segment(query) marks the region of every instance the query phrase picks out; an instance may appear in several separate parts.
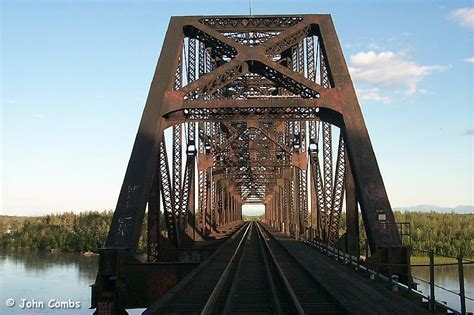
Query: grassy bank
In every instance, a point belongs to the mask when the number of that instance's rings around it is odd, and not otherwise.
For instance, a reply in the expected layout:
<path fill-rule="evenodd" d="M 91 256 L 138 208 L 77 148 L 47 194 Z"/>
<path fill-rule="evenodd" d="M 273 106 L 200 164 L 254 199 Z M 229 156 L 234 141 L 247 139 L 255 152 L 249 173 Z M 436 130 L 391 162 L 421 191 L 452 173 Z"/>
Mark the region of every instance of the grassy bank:
<path fill-rule="evenodd" d="M 263 219 L 263 215 L 243 215 L 242 217 L 243 221 L 258 221 Z"/>
<path fill-rule="evenodd" d="M 433 263 L 438 264 L 453 263 L 457 263 L 457 259 L 455 258 L 439 256 L 436 256 Z M 412 256 L 411 259 L 411 264 L 428 264 L 431 262 L 430 261 L 428 256 Z"/>

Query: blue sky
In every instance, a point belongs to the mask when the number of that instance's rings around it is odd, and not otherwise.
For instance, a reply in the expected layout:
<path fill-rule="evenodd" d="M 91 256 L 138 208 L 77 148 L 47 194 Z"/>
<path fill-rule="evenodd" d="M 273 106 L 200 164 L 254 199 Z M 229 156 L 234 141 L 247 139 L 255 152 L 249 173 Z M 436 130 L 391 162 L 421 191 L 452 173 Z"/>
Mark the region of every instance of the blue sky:
<path fill-rule="evenodd" d="M 185 15 L 248 14 L 248 1 L 36 1 L 2 1 L 1 15 L 2 41 L 1 45 L 2 189 L 2 214 L 30 215 L 69 210 L 114 209 L 170 15 Z M 403 206 L 428 203 L 442 206 L 473 205 L 473 166 L 474 6 L 472 1 L 354 1 L 285 1 L 253 0 L 253 14 L 331 13 L 358 92 L 365 118 L 392 205 Z"/>

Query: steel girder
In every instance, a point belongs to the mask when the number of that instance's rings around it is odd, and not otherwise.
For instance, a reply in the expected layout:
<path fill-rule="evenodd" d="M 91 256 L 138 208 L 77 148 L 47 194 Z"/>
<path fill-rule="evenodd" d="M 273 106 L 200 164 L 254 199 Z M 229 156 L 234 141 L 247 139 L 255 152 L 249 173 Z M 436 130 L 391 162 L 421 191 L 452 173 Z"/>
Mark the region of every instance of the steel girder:
<path fill-rule="evenodd" d="M 240 219 L 243 203 L 261 203 L 266 205 L 266 220 L 286 233 L 301 237 L 306 227 L 315 228 L 317 237 L 331 244 L 337 244 L 340 214 L 344 206 L 350 219 L 346 235 L 354 248 L 358 223 L 356 219 L 359 204 L 372 253 L 376 253 L 382 248 L 401 245 L 391 208 L 349 73 L 330 15 L 291 15 L 283 16 L 172 17 L 165 38 L 107 239 L 104 251 L 125 251 L 120 257 L 133 257 L 139 241 L 145 210 L 148 204 L 148 261 L 158 260 L 159 227 L 159 212 L 164 211 L 168 240 L 179 248 L 186 235 L 195 240 L 206 236 L 221 225 Z M 172 146 L 171 163 L 166 152 L 166 132 L 167 127 L 172 127 L 170 142 Z M 186 165 L 182 167 L 182 139 L 186 139 Z M 333 154 L 333 136 L 340 136 L 337 153 Z M 99 269 L 98 284 L 102 285 L 104 272 Z M 106 260 L 117 256 L 105 254 L 100 257 Z M 195 192 L 199 203 L 194 204 Z"/>

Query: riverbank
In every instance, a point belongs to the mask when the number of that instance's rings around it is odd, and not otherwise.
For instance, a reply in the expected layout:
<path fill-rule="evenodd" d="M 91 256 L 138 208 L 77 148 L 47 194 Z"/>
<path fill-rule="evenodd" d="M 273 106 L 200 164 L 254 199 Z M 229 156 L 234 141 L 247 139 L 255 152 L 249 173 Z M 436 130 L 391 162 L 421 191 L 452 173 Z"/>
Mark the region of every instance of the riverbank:
<path fill-rule="evenodd" d="M 435 256 L 434 261 L 435 265 L 440 264 L 457 263 L 458 261 L 456 258 Z M 412 256 L 411 259 L 411 264 L 429 264 L 430 260 L 428 256 Z M 465 258 L 468 259 L 473 259 L 471 258 Z"/>
<path fill-rule="evenodd" d="M 73 252 L 90 252 L 97 253 L 99 249 L 105 242 L 112 219 L 113 211 L 90 211 L 92 212 L 74 213 L 70 212 L 48 215 L 40 217 L 0 216 L 0 248 L 13 249 L 18 248 Z M 471 240 L 474 239 L 474 215 L 451 213 L 419 212 L 399 212 L 395 211 L 394 215 L 397 222 L 410 222 L 411 231 L 411 243 L 405 236 L 403 240 L 406 244 L 410 243 L 413 247 L 423 251 L 433 249 L 437 253 L 436 262 L 444 263 L 455 262 L 455 259 L 444 258 L 440 256 L 456 257 L 462 251 L 465 257 L 474 257 L 474 245 Z M 138 252 L 146 252 L 146 224 L 147 220 L 145 216 L 138 248 Z M 421 263 L 428 262 L 427 255 L 415 253 L 415 256 L 412 261 Z M 340 236 L 345 232 L 345 216 L 343 212 L 340 222 Z M 360 240 L 366 239 L 361 217 L 360 220 Z M 244 220 L 259 220 L 262 216 L 244 216 Z M 160 224 L 160 230 L 165 230 L 164 217 L 162 213 Z"/>

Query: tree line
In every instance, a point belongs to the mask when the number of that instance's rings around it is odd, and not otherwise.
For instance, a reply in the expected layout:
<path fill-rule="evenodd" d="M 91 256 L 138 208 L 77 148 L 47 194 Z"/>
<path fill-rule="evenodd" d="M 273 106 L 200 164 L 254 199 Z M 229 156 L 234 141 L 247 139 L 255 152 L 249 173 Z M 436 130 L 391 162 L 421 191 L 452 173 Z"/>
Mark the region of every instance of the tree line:
<path fill-rule="evenodd" d="M 462 251 L 463 257 L 474 257 L 474 214 L 445 213 L 433 212 L 408 212 L 394 211 L 395 222 L 408 222 L 410 226 L 404 225 L 404 233 L 410 233 L 410 236 L 402 236 L 403 244 L 409 245 L 411 236 L 411 244 L 413 248 L 414 255 L 426 255 L 422 252 L 433 250 L 436 255 L 452 257 L 457 257 Z M 362 247 L 366 237 L 361 214 L 359 214 L 359 230 Z M 340 224 L 340 234 L 345 233 L 345 215 L 342 214 Z"/>
<path fill-rule="evenodd" d="M 91 212 L 75 213 L 69 212 L 38 217 L 22 217 L 0 216 L 0 246 L 5 249 L 18 249 L 59 250 L 77 252 L 91 251 L 96 252 L 104 244 L 113 215 L 113 211 Z M 462 251 L 465 257 L 474 257 L 474 215 L 468 214 L 425 212 L 398 212 L 393 213 L 397 222 L 410 222 L 413 249 L 426 250 L 433 249 L 438 255 L 456 256 Z M 142 233 L 139 245 L 139 251 L 144 251 L 146 247 L 146 233 Z M 360 231 L 361 239 L 365 239 L 365 233 L 362 219 L 360 218 Z M 345 217 L 343 213 L 340 223 L 340 234 L 344 233 Z M 162 216 L 160 229 L 165 230 L 164 220 Z M 146 218 L 145 218 L 142 231 L 146 231 Z M 255 217 L 248 217 L 244 219 L 254 219 Z M 405 237 L 404 242 L 409 242 Z"/>
<path fill-rule="evenodd" d="M 4 249 L 26 249 L 77 252 L 93 252 L 97 253 L 99 248 L 104 245 L 109 229 L 113 214 L 112 210 L 105 211 L 94 211 L 78 213 L 68 212 L 37 217 L 4 216 L 0 216 L 0 246 Z M 146 232 L 140 237 L 138 251 L 141 252 L 146 252 Z M 160 230 L 165 230 L 164 217 L 162 213 L 160 221 Z M 146 231 L 147 214 L 145 214 L 142 231 Z"/>
<path fill-rule="evenodd" d="M 26 218 L 18 217 L 10 217 L 4 216 L 2 219 L 2 233 L 0 237 L 0 243 L 3 248 L 12 249 L 20 249 L 59 250 L 79 252 L 90 251 L 97 252 L 99 247 L 103 246 L 110 224 L 113 212 L 109 211 L 99 212 L 93 211 L 77 214 L 70 212 L 59 214 L 53 214 L 40 217 L 30 217 Z"/>

